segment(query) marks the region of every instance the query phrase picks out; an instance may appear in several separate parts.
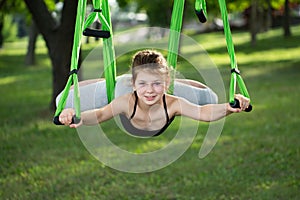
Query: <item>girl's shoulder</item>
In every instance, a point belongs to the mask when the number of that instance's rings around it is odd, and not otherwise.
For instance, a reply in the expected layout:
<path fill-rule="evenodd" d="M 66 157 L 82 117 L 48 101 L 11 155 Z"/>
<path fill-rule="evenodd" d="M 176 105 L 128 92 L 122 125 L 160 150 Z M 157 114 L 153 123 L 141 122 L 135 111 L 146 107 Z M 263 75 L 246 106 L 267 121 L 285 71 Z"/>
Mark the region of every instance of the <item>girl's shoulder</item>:
<path fill-rule="evenodd" d="M 115 98 L 114 101 L 119 101 L 117 102 L 123 101 L 127 101 L 128 103 L 128 100 L 133 99 L 134 95 L 134 93 L 128 93 L 126 94 L 125 94 Z"/>
<path fill-rule="evenodd" d="M 198 109 L 199 106 L 190 102 L 187 100 L 185 98 L 172 95 L 166 94 L 166 101 L 168 109 L 170 113 L 170 114 L 177 115 L 181 115 L 183 107 L 193 109 Z"/>
<path fill-rule="evenodd" d="M 134 94 L 132 93 L 127 93 L 129 94 L 125 94 L 118 97 L 114 99 L 111 103 L 111 104 L 114 109 L 118 109 L 119 111 L 123 113 L 127 111 L 128 111 L 129 107 L 130 104 L 134 104 L 133 103 L 135 99 Z"/>
<path fill-rule="evenodd" d="M 165 94 L 167 107 L 169 115 L 169 116 L 173 116 L 180 115 L 180 105 L 181 97 L 176 96 L 168 94 Z"/>
<path fill-rule="evenodd" d="M 165 94 L 166 99 L 166 103 L 168 107 L 169 108 L 170 108 L 174 106 L 175 106 L 175 107 L 179 105 L 181 100 L 183 99 L 180 97 L 168 94 Z"/>
<path fill-rule="evenodd" d="M 166 100 L 167 101 L 172 101 L 170 102 L 178 100 L 178 97 L 170 94 L 165 94 Z"/>
<path fill-rule="evenodd" d="M 182 100 L 184 98 L 180 97 L 173 95 L 169 94 L 165 94 L 167 104 L 172 103 L 174 103 Z"/>

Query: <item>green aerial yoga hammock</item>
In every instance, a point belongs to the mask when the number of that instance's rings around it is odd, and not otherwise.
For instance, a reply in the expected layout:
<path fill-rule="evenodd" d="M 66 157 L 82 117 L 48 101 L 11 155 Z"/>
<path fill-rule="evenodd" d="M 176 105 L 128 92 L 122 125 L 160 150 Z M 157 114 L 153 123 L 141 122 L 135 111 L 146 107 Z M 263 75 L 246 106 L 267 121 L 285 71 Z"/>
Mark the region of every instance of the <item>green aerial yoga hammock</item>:
<path fill-rule="evenodd" d="M 235 54 L 230 27 L 228 19 L 228 15 L 225 0 L 218 0 L 222 17 L 223 24 L 224 28 L 224 32 L 226 40 L 227 48 L 230 59 L 231 67 L 231 77 L 229 95 L 229 101 L 230 105 L 234 108 L 238 108 L 240 107 L 239 102 L 238 100 L 234 98 L 234 96 L 236 92 L 236 83 L 238 83 L 239 89 L 241 93 L 241 94 L 250 99 L 250 96 L 248 92 L 245 84 L 242 78 L 238 69 Z M 207 17 L 206 4 L 205 0 L 196 0 L 195 4 L 195 8 L 196 14 L 201 22 L 203 23 L 207 21 Z M 250 106 L 244 111 L 249 112 L 252 110 L 252 105 L 248 105 Z"/>
<path fill-rule="evenodd" d="M 234 94 L 236 93 L 236 82 L 238 83 L 239 89 L 241 93 L 241 94 L 250 99 L 250 96 L 248 92 L 245 84 L 241 76 L 237 66 L 237 63 L 235 55 L 234 46 L 233 44 L 231 32 L 229 24 L 227 11 L 226 4 L 225 0 L 218 0 L 221 12 L 223 23 L 224 28 L 224 32 L 226 39 L 228 53 L 230 57 L 231 67 L 231 79 L 230 83 L 229 100 L 231 106 L 235 108 L 241 107 L 239 105 L 239 101 L 234 98 Z M 244 111 L 249 112 L 252 110 L 252 105 L 248 105 L 250 106 Z"/>
<path fill-rule="evenodd" d="M 178 51 L 179 51 L 180 35 L 181 32 L 183 15 L 184 7 L 185 0 L 174 0 L 171 22 L 170 27 L 170 32 L 168 44 L 168 50 L 167 61 L 168 65 L 174 67 L 172 68 L 176 70 Z M 174 85 L 175 73 L 171 73 L 171 82 L 168 93 L 173 94 L 174 89 Z"/>
<path fill-rule="evenodd" d="M 94 10 L 87 18 L 85 22 L 85 16 L 86 6 L 87 0 L 79 0 L 78 3 L 73 46 L 72 50 L 70 75 L 59 102 L 53 120 L 55 124 L 60 125 L 59 116 L 66 104 L 66 100 L 72 83 L 74 84 L 74 101 L 75 115 L 73 118 L 73 123 L 79 123 L 80 119 L 80 99 L 78 83 L 78 75 L 77 77 L 79 54 L 82 35 L 90 36 L 99 37 L 103 38 L 103 57 L 105 69 L 105 74 L 107 85 L 106 91 L 107 89 L 108 103 L 114 99 L 114 91 L 116 79 L 115 52 L 114 53 L 113 43 L 111 23 L 109 6 L 107 0 L 93 0 Z M 88 27 L 98 18 L 102 25 L 102 30 L 93 30 Z"/>
<path fill-rule="evenodd" d="M 71 85 L 74 84 L 74 99 L 75 115 L 72 123 L 80 123 L 80 98 L 77 73 L 78 69 L 78 63 L 80 47 L 82 35 L 103 38 L 103 57 L 105 69 L 106 89 L 108 100 L 110 103 L 114 98 L 114 92 L 116 81 L 116 70 L 115 55 L 113 43 L 110 13 L 108 2 L 107 0 L 93 0 L 94 11 L 85 19 L 85 13 L 87 0 L 78 0 L 77 14 L 76 19 L 71 61 L 70 74 L 68 80 L 58 104 L 53 120 L 56 125 L 60 125 L 59 116 L 66 104 L 66 101 Z M 231 63 L 231 76 L 229 102 L 232 107 L 239 107 L 239 102 L 234 97 L 236 85 L 236 81 L 237 81 L 242 94 L 247 97 L 250 98 L 249 94 L 237 68 L 233 44 L 229 25 L 227 17 L 227 13 L 225 0 L 219 0 L 219 3 L 221 10 L 228 51 Z M 170 35 L 169 37 L 167 63 L 175 69 L 177 64 L 177 60 L 180 38 L 185 0 L 174 0 L 170 29 Z M 207 13 L 205 0 L 195 0 L 195 9 L 198 19 L 203 23 L 207 21 Z M 102 25 L 102 30 L 95 30 L 88 27 L 98 18 Z M 171 85 L 168 92 L 172 94 L 174 89 L 174 83 L 175 73 L 173 73 L 171 77 Z M 246 111 L 251 111 L 252 107 L 251 104 Z"/>
<path fill-rule="evenodd" d="M 84 19 L 87 0 L 79 0 L 78 3 L 73 45 L 71 61 L 71 70 L 70 75 L 57 107 L 53 122 L 58 125 L 62 125 L 59 121 L 59 115 L 65 107 L 69 91 L 73 82 L 74 84 L 74 99 L 75 115 L 73 118 L 73 123 L 78 123 L 80 120 L 80 98 L 78 86 L 78 76 L 77 78 L 78 60 L 80 47 L 80 43 L 82 34 L 86 36 L 100 37 L 103 38 L 103 53 L 105 70 L 106 88 L 109 103 L 114 99 L 114 92 L 116 80 L 116 73 L 115 54 L 113 46 L 112 32 L 110 14 L 108 2 L 107 0 L 93 0 L 94 11 L 87 18 L 84 24 Z M 167 61 L 170 66 L 176 68 L 180 34 L 182 26 L 182 19 L 185 0 L 175 0 L 172 15 L 169 40 Z M 98 18 L 102 24 L 103 30 L 93 30 L 88 27 Z M 170 87 L 169 93 L 173 93 L 174 76 L 172 74 L 172 83 Z"/>

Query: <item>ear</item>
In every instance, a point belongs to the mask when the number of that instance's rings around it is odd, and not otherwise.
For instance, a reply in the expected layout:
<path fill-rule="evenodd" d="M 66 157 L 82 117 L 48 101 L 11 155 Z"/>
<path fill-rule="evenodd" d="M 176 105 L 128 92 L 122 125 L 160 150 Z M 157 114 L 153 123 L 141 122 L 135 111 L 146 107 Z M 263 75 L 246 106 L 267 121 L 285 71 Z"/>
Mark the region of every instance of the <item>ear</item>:
<path fill-rule="evenodd" d="M 167 77 L 166 82 L 165 80 L 166 86 L 165 84 L 165 89 L 167 92 L 170 86 L 171 82 L 171 81 L 170 77 Z"/>
<path fill-rule="evenodd" d="M 135 89 L 136 91 L 135 83 L 134 85 L 134 81 L 135 80 L 131 79 L 131 84 L 134 92 Z"/>

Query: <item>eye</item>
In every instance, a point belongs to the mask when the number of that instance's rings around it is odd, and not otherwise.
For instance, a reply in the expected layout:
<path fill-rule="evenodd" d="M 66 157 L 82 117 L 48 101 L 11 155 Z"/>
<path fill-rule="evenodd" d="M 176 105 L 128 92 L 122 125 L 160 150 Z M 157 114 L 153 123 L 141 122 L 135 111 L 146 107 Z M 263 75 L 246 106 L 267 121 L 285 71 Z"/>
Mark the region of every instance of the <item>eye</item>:
<path fill-rule="evenodd" d="M 138 85 L 140 86 L 144 86 L 145 84 L 145 82 L 139 82 Z"/>
<path fill-rule="evenodd" d="M 154 82 L 153 84 L 156 86 L 159 86 L 163 83 L 159 82 Z"/>

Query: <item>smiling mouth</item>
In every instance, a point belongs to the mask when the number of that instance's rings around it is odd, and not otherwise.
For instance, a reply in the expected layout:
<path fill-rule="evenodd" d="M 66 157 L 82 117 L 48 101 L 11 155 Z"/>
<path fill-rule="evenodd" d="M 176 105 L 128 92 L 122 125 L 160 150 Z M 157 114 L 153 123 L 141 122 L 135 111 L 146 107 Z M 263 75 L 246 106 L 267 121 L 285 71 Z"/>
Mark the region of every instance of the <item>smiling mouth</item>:
<path fill-rule="evenodd" d="M 146 100 L 149 101 L 153 101 L 154 100 L 156 96 L 145 96 Z"/>

